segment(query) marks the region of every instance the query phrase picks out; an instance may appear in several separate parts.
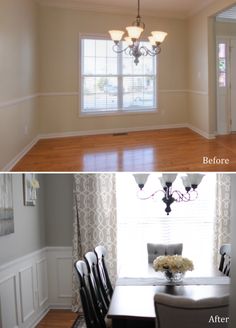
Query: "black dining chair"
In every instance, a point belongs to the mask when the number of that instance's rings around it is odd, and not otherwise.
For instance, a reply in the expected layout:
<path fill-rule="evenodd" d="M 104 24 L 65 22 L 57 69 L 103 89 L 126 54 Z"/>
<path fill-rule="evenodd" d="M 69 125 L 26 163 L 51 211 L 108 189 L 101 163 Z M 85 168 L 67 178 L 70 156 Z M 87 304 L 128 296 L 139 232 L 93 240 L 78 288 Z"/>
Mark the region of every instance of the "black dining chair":
<path fill-rule="evenodd" d="M 156 315 L 156 328 L 171 328 L 175 327 L 188 328 L 208 328 L 219 325 L 219 327 L 224 328 L 229 327 L 229 295 L 225 295 L 213 297 L 208 297 L 196 300 L 193 298 L 189 298 L 187 297 L 170 295 L 170 294 L 159 293 L 155 295 L 154 300 L 155 309 Z M 218 317 L 223 317 L 225 321 L 219 324 L 214 322 L 216 318 L 220 318 Z"/>
<path fill-rule="evenodd" d="M 88 271 L 87 266 L 85 262 L 81 260 L 78 260 L 74 265 L 76 270 L 78 274 L 80 286 L 80 295 L 86 326 L 88 328 L 106 328 L 106 325 L 104 320 L 103 315 L 96 302 L 95 303 L 92 294 L 90 280 Z"/>
<path fill-rule="evenodd" d="M 221 257 L 220 262 L 219 269 L 222 273 L 228 276 L 230 276 L 231 260 L 231 245 L 229 244 L 223 244 L 220 248 L 220 252 L 219 250 Z"/>
<path fill-rule="evenodd" d="M 100 282 L 98 270 L 98 261 L 95 252 L 87 252 L 84 256 L 85 261 L 87 265 L 89 276 L 90 276 L 91 286 L 93 288 L 94 294 L 93 292 L 94 301 L 97 301 L 102 310 L 104 316 L 104 318 L 107 313 L 110 301 L 108 298 L 107 294 L 103 286 Z"/>
<path fill-rule="evenodd" d="M 107 295 L 110 301 L 113 293 L 113 289 L 106 266 L 105 259 L 107 252 L 105 247 L 101 245 L 100 245 L 95 248 L 95 253 L 97 257 L 98 263 L 98 272 L 101 285 L 102 284 L 105 291 Z"/>
<path fill-rule="evenodd" d="M 182 243 L 172 244 L 161 244 L 147 243 L 148 261 L 148 263 L 153 263 L 153 262 L 156 258 L 156 257 L 164 255 L 182 255 L 183 245 Z"/>

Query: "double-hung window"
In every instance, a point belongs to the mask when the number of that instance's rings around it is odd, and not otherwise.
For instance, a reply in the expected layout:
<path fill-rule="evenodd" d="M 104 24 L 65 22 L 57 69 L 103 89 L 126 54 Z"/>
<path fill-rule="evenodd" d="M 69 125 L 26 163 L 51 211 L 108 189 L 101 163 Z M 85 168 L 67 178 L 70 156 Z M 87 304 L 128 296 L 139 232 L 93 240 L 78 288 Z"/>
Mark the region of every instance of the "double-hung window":
<path fill-rule="evenodd" d="M 191 202 L 174 202 L 171 206 L 172 211 L 168 217 L 165 212 L 166 205 L 162 202 L 162 191 L 158 192 L 156 199 L 140 200 L 137 196 L 137 186 L 131 173 L 116 173 L 117 202 L 117 246 L 118 268 L 121 274 L 133 271 L 136 264 L 141 265 L 147 263 L 147 243 L 183 243 L 183 255 L 192 260 L 196 269 L 211 267 L 214 257 L 215 218 L 216 194 L 216 174 L 212 173 L 206 174 L 197 189 L 198 195 L 197 199 Z M 154 191 L 163 189 L 157 178 L 158 174 L 152 174 L 146 183 L 145 188 L 148 196 Z M 179 174 L 173 185 L 174 190 L 185 191 Z"/>
<path fill-rule="evenodd" d="M 99 114 L 129 112 L 142 112 L 153 111 L 157 108 L 156 91 L 156 57 L 148 56 L 141 56 L 138 65 L 135 65 L 134 58 L 127 53 L 122 53 L 118 54 L 113 51 L 113 41 L 102 38 L 88 37 L 81 37 L 81 114 Z M 125 48 L 125 42 L 121 45 Z"/>

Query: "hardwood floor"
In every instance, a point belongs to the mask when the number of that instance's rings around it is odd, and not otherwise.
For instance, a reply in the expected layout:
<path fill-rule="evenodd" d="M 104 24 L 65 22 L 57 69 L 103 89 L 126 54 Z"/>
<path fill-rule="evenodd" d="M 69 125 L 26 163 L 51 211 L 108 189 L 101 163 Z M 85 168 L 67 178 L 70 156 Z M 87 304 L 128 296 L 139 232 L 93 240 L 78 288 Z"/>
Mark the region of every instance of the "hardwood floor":
<path fill-rule="evenodd" d="M 52 172 L 80 172 L 117 171 L 214 171 L 236 171 L 236 135 L 232 134 L 227 136 L 218 136 L 216 139 L 208 140 L 187 128 L 139 132 L 133 132 L 122 135 L 105 135 L 72 137 L 40 140 L 18 163 L 13 169 L 13 171 Z M 204 164 L 203 159 L 205 156 L 213 160 L 225 159 L 230 162 L 227 164 Z"/>
<path fill-rule="evenodd" d="M 77 314 L 68 310 L 50 310 L 48 314 L 43 319 L 36 327 L 37 328 L 71 328 L 77 316 Z"/>

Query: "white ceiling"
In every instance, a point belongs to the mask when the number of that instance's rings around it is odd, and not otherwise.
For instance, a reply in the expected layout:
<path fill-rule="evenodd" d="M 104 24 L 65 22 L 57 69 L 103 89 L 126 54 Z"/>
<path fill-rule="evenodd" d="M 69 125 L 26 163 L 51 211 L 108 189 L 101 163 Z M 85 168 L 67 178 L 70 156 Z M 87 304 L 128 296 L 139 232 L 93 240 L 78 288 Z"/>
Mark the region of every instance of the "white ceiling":
<path fill-rule="evenodd" d="M 185 18 L 195 13 L 210 4 L 218 0 L 140 0 L 141 6 L 141 14 L 173 17 L 180 18 Z M 137 4 L 137 0 L 37 0 L 42 4 L 62 6 L 77 7 L 77 8 L 100 11 L 111 11 L 132 13 L 136 13 Z"/>

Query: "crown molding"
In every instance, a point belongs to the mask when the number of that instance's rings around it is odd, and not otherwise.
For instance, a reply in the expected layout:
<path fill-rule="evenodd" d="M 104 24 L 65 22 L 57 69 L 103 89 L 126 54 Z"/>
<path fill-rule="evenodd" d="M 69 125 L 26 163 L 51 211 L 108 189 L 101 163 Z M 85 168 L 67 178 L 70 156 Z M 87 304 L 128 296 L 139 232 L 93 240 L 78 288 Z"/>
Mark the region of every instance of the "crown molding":
<path fill-rule="evenodd" d="M 75 0 L 35 0 L 40 6 L 55 7 L 65 9 L 72 9 L 76 10 L 93 12 L 106 13 L 110 13 L 126 15 L 132 15 L 136 14 L 136 7 L 128 7 L 110 6 L 98 4 L 81 3 Z M 156 10 L 148 10 L 142 9 L 142 16 L 156 17 L 161 18 L 170 18 L 179 19 L 183 20 L 187 18 L 187 16 L 185 12 L 182 13 L 174 11 L 173 12 Z"/>

